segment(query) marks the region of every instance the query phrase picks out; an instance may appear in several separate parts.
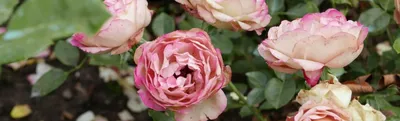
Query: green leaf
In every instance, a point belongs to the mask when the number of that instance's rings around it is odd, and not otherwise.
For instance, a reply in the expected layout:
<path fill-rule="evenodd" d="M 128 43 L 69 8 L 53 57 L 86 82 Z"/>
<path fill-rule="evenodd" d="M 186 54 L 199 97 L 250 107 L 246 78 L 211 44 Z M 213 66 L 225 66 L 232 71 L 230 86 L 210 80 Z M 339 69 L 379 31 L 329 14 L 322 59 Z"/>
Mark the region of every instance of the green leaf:
<path fill-rule="evenodd" d="M 359 22 L 361 22 L 361 23 L 369 28 L 369 32 L 375 32 L 373 33 L 380 32 L 384 31 L 389 24 L 390 23 L 391 15 L 387 14 L 384 10 L 383 12 L 380 8 L 372 8 L 364 12 L 362 12 L 359 18 Z"/>
<path fill-rule="evenodd" d="M 174 116 L 174 114 L 170 111 L 164 112 L 160 112 L 152 110 L 149 110 L 148 112 L 150 117 L 151 116 L 153 119 L 153 121 L 175 121 Z"/>
<path fill-rule="evenodd" d="M 271 15 L 272 18 L 271 19 L 270 23 L 267 25 L 270 27 L 274 26 L 280 23 L 281 21 L 281 17 L 280 19 L 279 15 Z"/>
<path fill-rule="evenodd" d="M 308 3 L 303 3 L 297 4 L 297 5 L 290 8 L 289 9 L 286 13 L 286 14 L 290 19 L 294 19 L 299 18 L 303 16 L 308 13 L 311 13 L 318 12 L 318 10 L 319 10 L 317 5 L 313 2 L 306 2 Z"/>
<path fill-rule="evenodd" d="M 34 37 L 28 37 L 28 36 L 23 38 L 15 40 L 9 41 L 0 41 L 0 50 L 0 57 L 3 59 L 0 59 L 0 64 L 4 64 L 29 58 L 30 57 L 37 55 L 41 52 L 42 52 L 46 49 L 52 44 L 52 40 L 48 38 Z"/>
<path fill-rule="evenodd" d="M 329 70 L 328 72 L 329 68 L 328 67 L 324 67 L 321 75 L 321 80 L 328 80 L 330 78 L 328 74 L 329 74 Z"/>
<path fill-rule="evenodd" d="M 163 35 L 171 32 L 175 30 L 175 23 L 173 18 L 167 14 L 163 12 L 164 13 L 162 13 L 155 17 L 153 22 L 152 25 L 152 29 L 154 33 L 158 36 L 162 36 Z"/>
<path fill-rule="evenodd" d="M 372 97 L 374 98 L 368 99 L 367 98 L 367 103 L 371 105 L 373 107 L 378 110 L 381 110 L 387 107 L 390 107 L 391 105 L 389 102 L 384 99 L 377 96 Z"/>
<path fill-rule="evenodd" d="M 266 101 L 266 102 L 263 103 L 260 107 L 261 110 L 269 110 L 274 109 L 274 108 L 270 103 Z"/>
<path fill-rule="evenodd" d="M 394 41 L 393 46 L 394 49 L 399 55 L 400 51 L 400 38 L 398 38 Z"/>
<path fill-rule="evenodd" d="M 368 64 L 367 68 L 368 72 L 372 72 L 371 71 L 379 66 L 379 55 L 376 53 L 372 53 L 368 56 L 367 61 L 367 66 Z"/>
<path fill-rule="evenodd" d="M 319 12 L 319 10 L 318 6 L 315 2 L 311 1 L 306 1 L 308 11 L 311 12 Z"/>
<path fill-rule="evenodd" d="M 252 63 L 247 62 L 249 61 L 243 60 L 238 60 L 234 62 L 233 61 L 232 68 L 232 72 L 235 73 L 245 73 L 250 71 L 252 70 L 251 66 L 253 65 L 251 65 Z"/>
<path fill-rule="evenodd" d="M 247 76 L 249 83 L 252 87 L 256 87 L 260 88 L 265 87 L 265 86 L 267 82 L 267 76 L 263 73 L 258 71 L 255 71 L 251 72 L 247 72 L 245 75 Z"/>
<path fill-rule="evenodd" d="M 349 0 L 330 0 L 336 4 L 345 4 L 352 5 L 352 2 Z"/>
<path fill-rule="evenodd" d="M 0 0 L 0 24 L 4 23 L 9 17 L 12 14 L 14 6 L 18 4 L 19 1 L 17 0 Z"/>
<path fill-rule="evenodd" d="M 232 52 L 234 44 L 233 46 L 233 44 L 230 39 L 225 36 L 218 34 L 220 35 L 217 35 L 211 36 L 212 43 L 215 47 L 220 49 L 223 55 L 224 54 L 230 54 Z"/>
<path fill-rule="evenodd" d="M 285 80 L 289 78 L 289 77 L 293 75 L 284 73 L 274 70 L 273 70 L 276 77 L 281 80 Z"/>
<path fill-rule="evenodd" d="M 68 76 L 68 73 L 67 73 L 60 69 L 54 68 L 53 68 L 42 76 L 40 78 L 34 85 L 33 84 L 31 96 L 33 97 L 40 96 L 44 96 L 48 94 L 56 89 L 64 83 Z"/>
<path fill-rule="evenodd" d="M 253 105 L 261 103 L 265 98 L 264 93 L 264 89 L 262 88 L 255 88 L 251 90 L 247 96 L 247 102 L 249 105 Z"/>
<path fill-rule="evenodd" d="M 330 73 L 337 77 L 339 77 L 345 73 L 347 72 L 343 69 L 345 68 L 329 68 L 328 71 Z"/>
<path fill-rule="evenodd" d="M 112 66 L 123 67 L 127 66 L 127 63 L 122 63 L 121 65 L 121 59 L 120 55 L 101 54 L 90 54 L 90 59 L 89 63 L 90 65 L 107 66 Z"/>
<path fill-rule="evenodd" d="M 392 10 L 395 8 L 394 4 L 394 0 L 375 0 L 377 4 L 378 2 L 379 4 L 385 11 Z"/>
<path fill-rule="evenodd" d="M 359 1 L 360 0 L 330 0 L 336 4 L 346 4 L 354 7 L 358 7 Z"/>
<path fill-rule="evenodd" d="M 64 41 L 58 41 L 55 47 L 54 51 L 55 55 L 63 64 L 71 66 L 76 66 L 78 64 L 79 60 L 79 51 L 78 49 L 74 47 L 70 44 Z"/>
<path fill-rule="evenodd" d="M 203 24 L 207 24 L 201 20 L 194 17 L 190 15 L 186 14 L 185 15 L 185 19 L 181 22 L 178 25 L 179 29 L 182 30 L 189 30 L 193 28 L 202 28 Z"/>
<path fill-rule="evenodd" d="M 283 106 L 289 102 L 295 94 L 296 86 L 296 84 L 294 80 L 281 80 L 274 78 L 270 80 L 269 81 L 266 88 L 264 93 L 267 100 L 275 109 L 277 109 Z"/>
<path fill-rule="evenodd" d="M 89 34 L 94 34 L 109 17 L 110 16 L 103 4 L 102 1 L 94 0 L 68 0 L 64 1 L 52 0 L 26 0 L 16 11 L 14 15 L 10 20 L 6 30 L 8 30 L 0 40 L 1 57 L 0 64 L 8 63 L 25 59 L 36 55 L 44 50 L 51 44 L 53 39 L 57 39 L 69 36 L 76 32 L 84 32 Z"/>
<path fill-rule="evenodd" d="M 249 107 L 248 106 L 244 106 L 240 109 L 239 113 L 240 117 L 244 117 L 252 115 L 253 113 Z"/>
<path fill-rule="evenodd" d="M 285 1 L 283 0 L 266 0 L 266 2 L 268 6 L 269 11 L 268 12 L 272 15 L 278 14 L 276 13 L 282 11 L 283 11 L 285 6 L 284 7 L 284 3 Z"/>
<path fill-rule="evenodd" d="M 391 107 L 387 107 L 381 112 L 386 112 L 383 114 L 390 114 L 388 115 L 387 116 L 388 119 L 385 121 L 399 121 L 400 119 L 400 107 L 389 106 Z"/>
<path fill-rule="evenodd" d="M 359 73 L 363 74 L 367 74 L 367 72 L 363 67 L 363 66 L 360 62 L 356 61 L 352 61 L 354 62 L 350 63 L 350 65 L 349 65 L 351 69 L 351 71 L 359 72 Z"/>

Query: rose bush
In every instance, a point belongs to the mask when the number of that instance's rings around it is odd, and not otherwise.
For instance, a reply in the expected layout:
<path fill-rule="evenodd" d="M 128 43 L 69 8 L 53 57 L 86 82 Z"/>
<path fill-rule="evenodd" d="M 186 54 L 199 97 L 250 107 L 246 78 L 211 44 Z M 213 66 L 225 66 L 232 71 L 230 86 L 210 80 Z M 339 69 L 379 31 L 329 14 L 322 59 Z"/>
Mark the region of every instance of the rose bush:
<path fill-rule="evenodd" d="M 198 18 L 203 20 L 212 25 L 218 28 L 237 30 L 256 31 L 260 35 L 261 33 L 271 20 L 271 16 L 268 13 L 268 7 L 264 0 L 175 0 L 179 3 L 182 4 L 183 8 L 187 10 L 191 14 Z"/>
<path fill-rule="evenodd" d="M 224 110 L 227 104 L 227 100 L 224 93 L 221 89 L 230 81 L 231 71 L 230 66 L 224 66 L 220 50 L 213 47 L 207 33 L 199 29 L 192 29 L 189 31 L 176 31 L 162 36 L 151 42 L 144 43 L 136 50 L 134 59 L 137 66 L 135 70 L 135 85 L 139 90 L 138 92 L 145 105 L 152 109 L 159 111 L 170 110 L 175 112 L 175 119 L 178 121 L 205 121 L 208 119 L 216 119 Z"/>
<path fill-rule="evenodd" d="M 146 26 L 148 26 L 151 20 L 151 11 L 147 8 L 147 4 L 148 4 L 146 0 L 105 0 L 104 2 L 112 16 L 110 19 L 105 22 L 100 30 L 93 36 L 89 37 L 83 33 L 78 33 L 74 34 L 70 42 L 73 45 L 77 47 L 86 52 L 92 53 L 111 52 L 111 54 L 120 54 L 127 51 L 131 49 L 132 46 L 139 42 L 142 38 L 143 33 Z"/>
<path fill-rule="evenodd" d="M 258 50 L 260 54 L 266 61 L 269 66 L 275 70 L 287 73 L 293 73 L 298 70 L 302 70 L 308 84 L 312 86 L 316 85 L 319 79 L 324 66 L 332 68 L 341 68 L 351 63 L 361 52 L 364 46 L 363 42 L 368 33 L 368 29 L 359 23 L 354 21 L 348 20 L 346 18 L 343 14 L 335 9 L 328 9 L 327 11 L 320 13 L 307 14 L 302 18 L 294 20 L 291 22 L 285 20 L 281 22 L 280 26 L 271 28 L 268 32 L 268 38 L 266 39 L 259 45 Z"/>

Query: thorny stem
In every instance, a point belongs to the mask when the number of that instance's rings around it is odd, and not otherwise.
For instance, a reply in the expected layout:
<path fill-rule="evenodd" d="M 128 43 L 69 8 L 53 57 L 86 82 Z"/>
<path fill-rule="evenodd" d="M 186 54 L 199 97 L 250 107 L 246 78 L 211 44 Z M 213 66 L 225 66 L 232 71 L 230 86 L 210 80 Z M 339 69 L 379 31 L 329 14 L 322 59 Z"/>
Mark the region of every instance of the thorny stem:
<path fill-rule="evenodd" d="M 72 69 L 67 72 L 67 73 L 71 73 L 81 68 L 84 64 L 88 58 L 87 55 L 80 63 L 79 65 Z"/>
<path fill-rule="evenodd" d="M 264 119 L 262 115 L 259 110 L 255 107 L 248 104 L 244 96 L 235 86 L 232 82 L 229 82 L 228 86 L 232 89 L 234 93 L 236 93 L 239 97 L 239 99 L 245 103 L 245 105 L 249 107 L 253 112 L 257 118 L 261 121 L 267 121 L 267 119 Z"/>

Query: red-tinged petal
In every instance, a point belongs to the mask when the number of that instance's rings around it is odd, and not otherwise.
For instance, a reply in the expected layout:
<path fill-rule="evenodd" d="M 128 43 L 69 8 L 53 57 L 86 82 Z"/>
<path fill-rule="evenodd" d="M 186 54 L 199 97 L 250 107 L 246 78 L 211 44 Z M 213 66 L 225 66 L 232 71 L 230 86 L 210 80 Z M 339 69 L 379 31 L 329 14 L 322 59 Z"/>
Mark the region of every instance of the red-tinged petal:
<path fill-rule="evenodd" d="M 86 35 L 83 33 L 75 33 L 72 37 L 70 41 L 68 41 L 72 44 L 71 45 L 78 47 L 84 46 L 80 43 L 82 43 L 82 40 L 83 42 L 85 38 L 86 40 Z"/>
<path fill-rule="evenodd" d="M 198 104 L 194 105 L 191 107 L 189 107 L 186 109 L 181 110 L 175 113 L 175 119 L 178 121 L 206 121 L 209 119 L 214 120 L 212 119 L 216 119 L 225 109 L 227 104 L 227 99 L 223 91 L 221 90 L 220 89 L 217 93 L 205 100 L 204 100 Z"/>
<path fill-rule="evenodd" d="M 305 79 L 306 79 L 307 84 L 311 86 L 311 87 L 315 86 L 318 82 L 322 73 L 322 69 L 318 70 L 312 71 L 307 71 L 303 70 L 303 74 Z"/>

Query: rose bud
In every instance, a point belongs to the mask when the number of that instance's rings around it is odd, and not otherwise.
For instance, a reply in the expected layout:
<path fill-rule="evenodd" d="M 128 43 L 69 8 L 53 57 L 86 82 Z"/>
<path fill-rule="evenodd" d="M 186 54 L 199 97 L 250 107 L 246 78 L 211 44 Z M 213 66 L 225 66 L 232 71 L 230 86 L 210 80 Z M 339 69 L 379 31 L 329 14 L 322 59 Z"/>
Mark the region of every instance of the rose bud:
<path fill-rule="evenodd" d="M 266 61 L 269 66 L 274 70 L 286 73 L 293 73 L 298 70 L 302 70 L 307 82 L 311 87 L 317 84 L 322 72 L 324 66 L 331 68 L 341 68 L 351 63 L 361 52 L 364 46 L 363 42 L 368 33 L 368 28 L 355 21 L 347 20 L 342 13 L 335 9 L 328 9 L 327 11 L 320 13 L 316 13 L 308 14 L 301 18 L 291 21 L 282 21 L 280 25 L 281 26 L 273 27 L 268 31 L 268 38 L 266 39 L 259 45 L 258 50 L 260 54 Z"/>
<path fill-rule="evenodd" d="M 192 29 L 188 31 L 175 31 L 157 38 L 156 40 L 142 44 L 135 52 L 134 59 L 137 66 L 135 70 L 135 86 L 139 89 L 138 93 L 145 105 L 154 110 L 159 111 L 170 110 L 175 112 L 175 119 L 178 121 L 205 121 L 209 119 L 215 119 L 225 110 L 227 103 L 227 99 L 224 93 L 221 89 L 230 81 L 231 75 L 231 70 L 229 66 L 224 66 L 220 50 L 213 47 L 210 38 L 207 33 L 199 29 Z"/>
<path fill-rule="evenodd" d="M 183 5 L 184 9 L 194 16 L 205 21 L 210 24 L 218 28 L 234 30 L 238 30 L 255 31 L 260 35 L 264 29 L 269 23 L 272 17 L 268 13 L 268 7 L 264 0 L 174 0 Z"/>
<path fill-rule="evenodd" d="M 93 36 L 88 37 L 85 33 L 75 33 L 72 37 L 70 43 L 75 46 L 86 52 L 91 53 L 96 53 L 111 52 L 111 54 L 120 54 L 127 51 L 131 49 L 131 45 L 132 46 L 139 42 L 142 38 L 143 33 L 146 26 L 148 26 L 151 20 L 151 11 L 147 7 L 148 4 L 146 0 L 105 0 L 104 2 L 112 16 L 106 21 L 98 32 Z"/>

